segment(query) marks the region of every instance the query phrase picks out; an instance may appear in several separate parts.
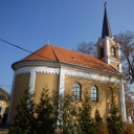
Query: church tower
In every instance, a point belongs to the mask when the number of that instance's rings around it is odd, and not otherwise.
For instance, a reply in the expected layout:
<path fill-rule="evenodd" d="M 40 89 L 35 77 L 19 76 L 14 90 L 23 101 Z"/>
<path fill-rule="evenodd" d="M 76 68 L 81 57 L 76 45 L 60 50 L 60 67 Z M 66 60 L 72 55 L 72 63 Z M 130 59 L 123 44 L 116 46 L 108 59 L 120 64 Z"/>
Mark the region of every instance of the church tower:
<path fill-rule="evenodd" d="M 112 34 L 109 21 L 108 18 L 106 7 L 106 3 L 104 6 L 104 15 L 102 29 L 102 34 L 97 43 L 97 48 L 98 58 L 102 60 L 107 63 L 107 64 L 112 66 L 114 68 L 120 72 L 123 70 L 121 70 L 122 66 L 121 68 L 120 55 L 119 44 L 117 43 L 112 35 Z"/>

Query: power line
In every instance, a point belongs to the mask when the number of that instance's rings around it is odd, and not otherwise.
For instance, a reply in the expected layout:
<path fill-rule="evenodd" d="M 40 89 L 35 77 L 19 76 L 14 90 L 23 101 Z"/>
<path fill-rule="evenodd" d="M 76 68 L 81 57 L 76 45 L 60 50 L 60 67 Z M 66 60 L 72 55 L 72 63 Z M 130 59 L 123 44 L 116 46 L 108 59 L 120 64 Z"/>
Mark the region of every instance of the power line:
<path fill-rule="evenodd" d="M 0 41 L 4 42 L 5 43 L 9 44 L 15 47 L 28 52 L 30 53 L 34 53 L 33 52 L 23 48 L 18 46 L 14 44 L 9 42 L 2 39 L 0 39 Z"/>
<path fill-rule="evenodd" d="M 26 49 L 14 44 L 2 39 L 0 39 L 0 41 L 10 45 L 17 48 L 32 54 L 34 54 L 40 57 L 45 58 L 46 58 L 46 57 L 39 54 L 38 54 Z M 47 59 L 48 59 L 48 58 L 47 57 Z"/>
<path fill-rule="evenodd" d="M 4 85 L 0 85 L 2 87 L 10 87 L 12 86 Z"/>
<path fill-rule="evenodd" d="M 39 54 L 38 54 L 26 49 L 14 44 L 9 42 L 2 39 L 0 39 L 0 41 L 10 45 L 17 48 L 32 54 L 34 54 L 40 57 L 45 58 L 46 58 L 46 57 Z M 10 87 L 12 86 L 6 85 L 0 85 L 2 87 Z M 47 57 L 47 59 L 48 59 L 48 58 Z"/>

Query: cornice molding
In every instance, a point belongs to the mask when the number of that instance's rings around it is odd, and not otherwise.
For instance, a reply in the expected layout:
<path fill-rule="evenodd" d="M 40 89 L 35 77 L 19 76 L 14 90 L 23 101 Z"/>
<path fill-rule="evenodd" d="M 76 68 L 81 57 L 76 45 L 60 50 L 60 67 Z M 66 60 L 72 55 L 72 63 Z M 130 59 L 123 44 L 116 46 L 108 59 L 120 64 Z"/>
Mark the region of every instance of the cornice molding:
<path fill-rule="evenodd" d="M 34 73 L 32 72 L 40 73 L 53 74 L 59 74 L 59 68 L 54 68 L 40 67 L 33 66 L 31 67 L 23 67 L 16 70 L 16 76 L 17 74 L 28 73 Z"/>
<path fill-rule="evenodd" d="M 106 38 L 101 39 L 103 38 L 99 38 L 96 44 L 100 45 L 100 42 L 104 42 L 105 40 L 109 40 L 110 41 L 114 44 L 118 44 L 118 45 L 120 44 L 114 41 L 114 37 L 110 38 L 111 37 L 104 37 Z"/>
<path fill-rule="evenodd" d="M 80 72 L 78 72 L 69 71 L 67 72 L 66 73 L 67 76 L 80 77 L 85 79 L 89 79 L 97 81 L 109 82 L 112 83 L 112 82 L 116 83 L 120 83 L 120 79 L 115 77 L 109 76 L 107 74 L 107 76 L 99 74 L 92 74 L 94 73 L 89 74 Z"/>
<path fill-rule="evenodd" d="M 39 67 L 34 66 L 30 67 L 25 67 L 17 69 L 15 74 L 18 75 L 18 74 L 27 73 L 33 74 L 38 73 L 53 74 L 61 75 L 60 74 L 62 70 L 62 75 L 65 76 L 69 76 L 78 77 L 86 79 L 96 80 L 97 81 L 112 82 L 119 83 L 121 78 L 122 77 L 117 76 L 119 77 L 116 76 L 105 74 L 94 72 L 88 71 L 90 72 L 85 72 L 81 71 L 81 72 L 76 69 L 74 70 L 72 70 L 68 68 L 57 68 L 43 67 Z"/>
<path fill-rule="evenodd" d="M 12 66 L 14 70 L 18 70 L 22 68 L 29 67 L 33 68 L 34 67 L 50 68 L 65 68 L 70 70 L 74 70 L 74 69 L 79 71 L 80 72 L 84 72 L 88 73 L 89 72 L 101 74 L 105 75 L 109 75 L 119 77 L 121 78 L 122 77 L 121 73 L 116 73 L 104 70 L 94 69 L 96 68 L 91 68 L 84 66 L 77 65 L 75 64 L 71 64 L 63 62 L 46 61 L 35 61 L 37 60 L 33 61 L 33 60 L 31 61 L 23 61 L 14 63 Z"/>

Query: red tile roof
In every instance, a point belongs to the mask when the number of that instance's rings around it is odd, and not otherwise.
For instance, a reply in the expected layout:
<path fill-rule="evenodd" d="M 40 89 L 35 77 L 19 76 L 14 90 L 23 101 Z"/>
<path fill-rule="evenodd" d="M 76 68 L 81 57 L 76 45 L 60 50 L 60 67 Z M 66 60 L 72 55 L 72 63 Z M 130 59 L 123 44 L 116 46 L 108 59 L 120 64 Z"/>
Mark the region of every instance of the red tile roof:
<path fill-rule="evenodd" d="M 101 60 L 95 57 L 89 55 L 74 51 L 70 50 L 69 50 L 55 46 L 51 45 L 45 45 L 45 46 L 36 51 L 32 54 L 23 59 L 22 60 L 22 61 L 31 60 L 41 60 L 54 61 L 67 63 L 72 64 L 78 65 L 90 68 L 95 68 L 95 69 L 108 71 L 117 73 L 119 72 L 112 67 Z"/>

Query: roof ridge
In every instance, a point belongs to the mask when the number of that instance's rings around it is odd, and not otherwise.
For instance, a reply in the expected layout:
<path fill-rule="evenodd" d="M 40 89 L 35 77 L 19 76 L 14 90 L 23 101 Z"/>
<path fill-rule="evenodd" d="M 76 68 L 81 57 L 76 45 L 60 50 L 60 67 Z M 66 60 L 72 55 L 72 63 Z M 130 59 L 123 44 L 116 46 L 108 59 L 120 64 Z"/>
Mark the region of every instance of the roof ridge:
<path fill-rule="evenodd" d="M 94 68 L 102 70 L 112 71 L 113 72 L 117 72 L 117 70 L 110 66 L 108 64 L 101 60 L 97 57 L 96 57 L 86 54 L 72 50 L 66 49 L 67 48 L 62 48 L 58 46 L 50 45 L 52 44 L 48 44 L 43 47 L 39 49 L 35 52 L 36 54 L 32 54 L 28 56 L 22 60 L 20 62 L 27 60 L 25 61 L 31 60 L 36 62 L 37 61 L 54 61 L 59 63 L 60 62 L 66 63 L 73 64 L 80 66 L 86 66 L 84 67 Z M 18 62 L 16 63 L 14 63 L 13 66 L 15 66 L 15 64 L 20 63 Z M 77 59 L 73 59 L 74 56 Z M 39 55 L 42 55 L 41 58 Z M 38 55 L 36 55 L 37 53 Z M 105 68 L 104 66 L 105 64 Z M 44 58 L 45 57 L 47 58 Z"/>
<path fill-rule="evenodd" d="M 47 45 L 45 45 L 41 47 L 35 51 L 34 51 L 30 54 L 20 60 L 23 60 L 32 54 L 35 55 L 40 56 L 38 57 L 46 58 L 46 57 L 39 54 L 37 52 L 46 46 Z"/>
<path fill-rule="evenodd" d="M 104 62 L 102 63 L 109 66 L 107 63 L 101 60 L 97 57 L 84 53 L 73 50 L 72 50 L 65 48 L 57 46 L 50 44 L 46 44 L 50 46 L 53 52 L 55 57 L 57 60 L 58 61 L 60 61 L 57 55 L 56 54 L 56 53 L 53 48 L 54 47 L 55 47 L 69 51 L 80 54 L 85 55 L 89 57 L 92 57 L 96 59 L 100 62 Z M 98 63 L 93 63 L 96 64 Z"/>
<path fill-rule="evenodd" d="M 57 61 L 61 61 L 58 59 L 58 57 L 52 47 L 52 45 L 49 45 Z"/>
<path fill-rule="evenodd" d="M 91 55 L 84 53 L 73 50 L 72 50 L 65 48 L 61 47 L 50 44 L 47 45 L 50 45 L 52 47 L 56 47 L 62 49 L 66 49 L 64 50 L 70 51 L 81 54 L 86 55 L 90 57 L 92 57 L 96 58 L 100 60 L 99 58 L 92 55 Z"/>

